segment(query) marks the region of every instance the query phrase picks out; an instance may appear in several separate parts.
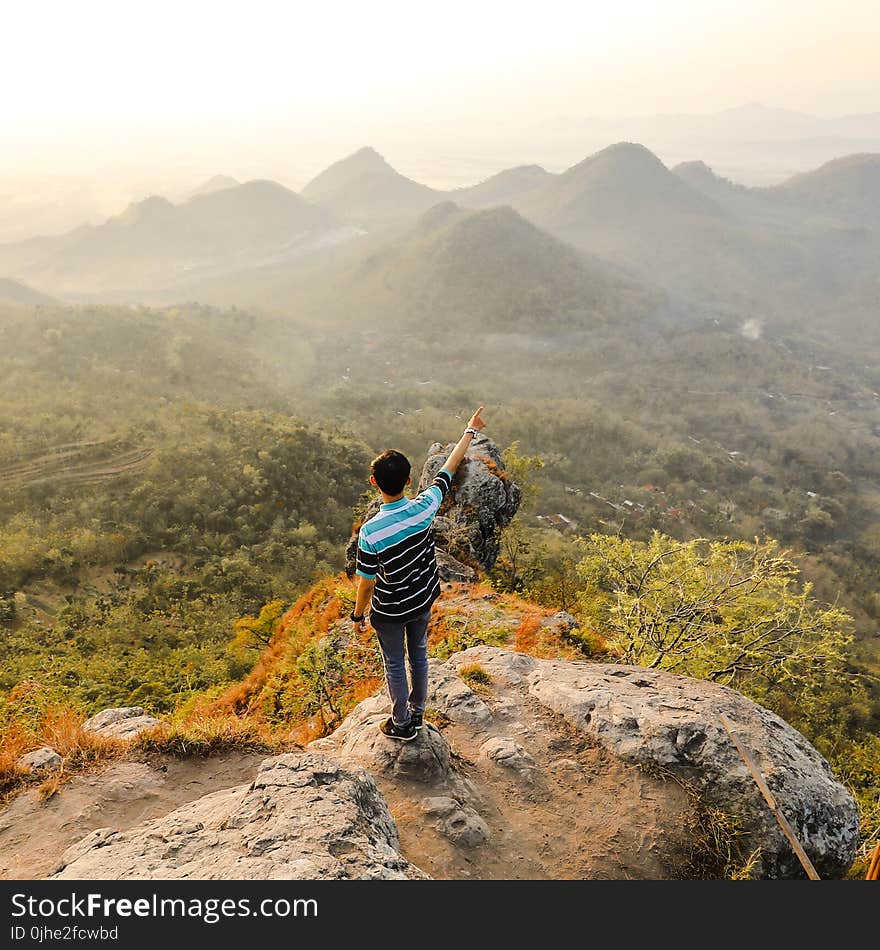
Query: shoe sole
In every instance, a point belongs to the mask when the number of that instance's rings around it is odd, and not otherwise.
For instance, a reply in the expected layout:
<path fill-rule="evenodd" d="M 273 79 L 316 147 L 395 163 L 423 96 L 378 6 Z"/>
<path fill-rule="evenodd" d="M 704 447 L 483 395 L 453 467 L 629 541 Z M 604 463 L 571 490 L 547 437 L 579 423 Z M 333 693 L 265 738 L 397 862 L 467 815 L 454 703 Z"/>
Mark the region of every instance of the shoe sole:
<path fill-rule="evenodd" d="M 411 736 L 405 736 L 391 735 L 387 733 L 380 729 L 381 734 L 387 738 L 392 739 L 397 741 L 406 742 L 412 741 L 417 738 L 417 733 Z"/>

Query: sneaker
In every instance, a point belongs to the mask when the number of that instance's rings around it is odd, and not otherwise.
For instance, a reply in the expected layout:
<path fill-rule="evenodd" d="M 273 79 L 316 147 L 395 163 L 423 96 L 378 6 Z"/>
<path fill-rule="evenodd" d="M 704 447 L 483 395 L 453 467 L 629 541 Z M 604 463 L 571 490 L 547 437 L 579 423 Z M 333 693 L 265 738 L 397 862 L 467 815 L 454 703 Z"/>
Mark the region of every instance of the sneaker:
<path fill-rule="evenodd" d="M 424 715 L 423 712 L 411 712 L 411 724 L 417 731 L 423 729 L 423 719 Z"/>
<path fill-rule="evenodd" d="M 417 736 L 417 731 L 411 722 L 403 726 L 396 725 L 391 718 L 381 724 L 380 731 L 387 737 L 405 742 L 414 740 Z"/>

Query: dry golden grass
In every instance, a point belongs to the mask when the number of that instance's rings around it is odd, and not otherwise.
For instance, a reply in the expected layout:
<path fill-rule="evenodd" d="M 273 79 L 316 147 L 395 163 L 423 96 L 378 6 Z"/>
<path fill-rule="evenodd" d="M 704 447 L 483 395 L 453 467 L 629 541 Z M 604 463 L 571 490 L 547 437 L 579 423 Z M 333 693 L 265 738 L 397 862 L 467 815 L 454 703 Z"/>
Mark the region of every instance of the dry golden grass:
<path fill-rule="evenodd" d="M 214 713 L 209 715 L 194 713 L 182 722 L 164 723 L 149 732 L 141 734 L 133 742 L 131 747 L 145 752 L 164 753 L 181 756 L 218 754 L 225 751 L 262 752 L 278 751 L 297 745 L 289 735 L 279 734 L 271 735 L 259 722 L 231 714 Z"/>
<path fill-rule="evenodd" d="M 342 574 L 321 579 L 281 617 L 269 643 L 245 678 L 218 695 L 190 701 L 173 720 L 129 743 L 106 739 L 82 730 L 83 717 L 71 709 L 39 703 L 41 714 L 25 728 L 10 720 L 0 734 L 0 794 L 8 795 L 24 785 L 40 783 L 40 796 L 49 799 L 70 776 L 110 758 L 141 752 L 187 755 L 207 755 L 236 750 L 268 753 L 299 748 L 329 731 L 320 716 L 298 717 L 296 659 L 310 642 L 332 635 L 342 639 L 349 667 L 337 703 L 343 715 L 382 687 L 381 667 L 372 652 L 376 641 L 371 629 L 359 637 L 343 622 L 355 590 L 354 582 Z M 604 652 L 608 646 L 597 633 L 578 631 L 580 638 L 589 640 L 589 648 L 579 650 L 556 629 L 541 622 L 553 612 L 512 594 L 500 594 L 485 585 L 456 583 L 447 588 L 435 605 L 429 632 L 429 647 L 458 648 L 487 641 L 539 657 L 569 657 Z M 15 764 L 23 753 L 44 745 L 51 745 L 65 759 L 61 770 L 49 777 L 30 774 Z M 461 669 L 462 678 L 474 688 L 485 692 L 492 681 L 487 672 L 477 665 Z M 283 721 L 286 709 L 292 710 L 290 722 Z M 25 694 L 34 684 L 21 684 Z"/>
<path fill-rule="evenodd" d="M 0 796 L 7 797 L 22 787 L 42 780 L 40 794 L 42 798 L 51 797 L 61 785 L 74 774 L 107 760 L 119 757 L 125 749 L 125 743 L 88 732 L 82 728 L 84 717 L 73 710 L 59 706 L 48 706 L 39 719 L 26 729 L 17 722 L 10 723 L 3 730 L 0 745 Z M 16 762 L 24 753 L 49 745 L 63 757 L 62 769 L 48 777 L 19 767 Z"/>

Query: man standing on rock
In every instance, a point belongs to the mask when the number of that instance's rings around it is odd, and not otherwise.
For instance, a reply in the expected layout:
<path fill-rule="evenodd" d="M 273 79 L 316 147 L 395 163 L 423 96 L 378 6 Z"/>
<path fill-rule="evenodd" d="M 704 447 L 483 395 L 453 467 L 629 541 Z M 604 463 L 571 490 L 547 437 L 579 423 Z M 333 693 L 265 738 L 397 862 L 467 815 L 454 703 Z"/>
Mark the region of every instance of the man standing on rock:
<path fill-rule="evenodd" d="M 451 486 L 453 477 L 475 435 L 484 428 L 481 406 L 472 416 L 464 433 L 429 487 L 412 499 L 406 497 L 405 489 L 411 482 L 411 464 L 404 455 L 394 450 L 385 451 L 372 461 L 370 483 L 379 489 L 382 499 L 379 511 L 361 526 L 358 539 L 356 572 L 359 577 L 355 607 L 351 615 L 358 633 L 366 632 L 366 610 L 370 605 L 370 621 L 377 634 L 383 658 L 387 686 L 392 702 L 392 716 L 379 727 L 386 737 L 403 741 L 414 740 L 422 726 L 428 686 L 427 632 L 432 606 L 441 593 L 433 536 L 432 524 Z M 405 658 L 408 654 L 411 685 L 407 681 Z"/>

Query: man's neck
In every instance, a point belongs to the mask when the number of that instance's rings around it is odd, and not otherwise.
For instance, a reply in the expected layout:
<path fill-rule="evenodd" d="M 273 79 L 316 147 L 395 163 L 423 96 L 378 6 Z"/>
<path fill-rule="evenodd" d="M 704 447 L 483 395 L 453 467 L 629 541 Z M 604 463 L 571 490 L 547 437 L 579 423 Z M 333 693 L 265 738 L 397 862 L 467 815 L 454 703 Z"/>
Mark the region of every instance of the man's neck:
<path fill-rule="evenodd" d="M 385 493 L 380 491 L 381 496 L 383 504 L 389 504 L 400 500 L 405 497 L 405 490 L 396 495 L 389 495 Z"/>

